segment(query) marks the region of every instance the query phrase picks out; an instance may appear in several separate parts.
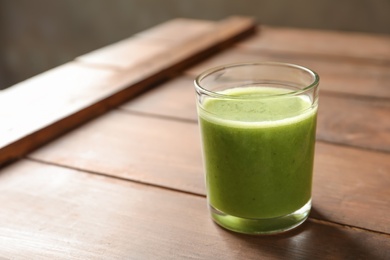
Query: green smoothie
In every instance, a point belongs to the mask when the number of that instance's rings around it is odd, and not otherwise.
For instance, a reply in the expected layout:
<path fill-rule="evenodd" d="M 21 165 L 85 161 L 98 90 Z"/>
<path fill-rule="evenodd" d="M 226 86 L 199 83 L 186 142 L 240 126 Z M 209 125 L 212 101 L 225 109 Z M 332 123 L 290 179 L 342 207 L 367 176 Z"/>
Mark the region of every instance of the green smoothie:
<path fill-rule="evenodd" d="M 311 198 L 311 190 L 315 137 L 317 106 L 313 106 L 309 98 L 302 96 L 282 95 L 292 90 L 267 87 L 246 87 L 226 90 L 219 93 L 225 95 L 223 98 L 206 98 L 198 108 L 202 137 L 206 175 L 206 181 L 209 202 L 212 207 L 226 214 L 242 218 L 262 219 L 280 217 L 291 213 L 303 207 Z"/>

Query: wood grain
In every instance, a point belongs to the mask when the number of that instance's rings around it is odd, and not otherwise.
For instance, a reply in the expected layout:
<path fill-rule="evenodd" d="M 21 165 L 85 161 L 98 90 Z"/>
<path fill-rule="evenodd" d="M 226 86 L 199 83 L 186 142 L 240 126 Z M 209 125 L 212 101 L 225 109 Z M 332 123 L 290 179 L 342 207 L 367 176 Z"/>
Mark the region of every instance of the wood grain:
<path fill-rule="evenodd" d="M 204 198 L 95 175 L 27 161 L 21 161 L 2 170 L 0 177 L 0 202 L 3 206 L 0 212 L 0 256 L 12 259 L 108 259 L 181 259 L 185 258 L 210 259 L 279 259 L 287 257 L 293 259 L 386 259 L 390 257 L 390 243 L 389 236 L 310 220 L 294 231 L 279 236 L 248 236 L 235 234 L 224 230 L 213 224 L 208 215 Z"/>
<path fill-rule="evenodd" d="M 201 73 L 206 70 L 213 67 L 231 63 L 244 62 L 276 61 L 297 64 L 307 67 L 317 72 L 320 76 L 320 89 L 323 90 L 346 94 L 378 97 L 382 98 L 385 97 L 390 98 L 390 65 L 385 65 L 368 62 L 357 61 L 345 59 L 334 60 L 321 57 L 309 57 L 301 55 L 275 52 L 266 52 L 261 50 L 246 48 L 231 48 L 187 70 L 186 74 L 194 78 Z"/>
<path fill-rule="evenodd" d="M 200 140 L 198 132 L 198 126 L 194 123 L 176 121 L 130 114 L 120 111 L 114 111 L 76 130 L 31 154 L 29 158 L 50 163 L 94 172 L 183 191 L 205 196 L 203 169 L 201 161 Z M 344 147 L 318 142 L 316 153 L 314 187 L 313 199 L 316 210 L 322 214 L 324 220 L 336 222 L 382 232 L 390 233 L 390 219 L 386 216 L 390 209 L 390 201 L 383 198 L 390 197 L 390 175 L 390 154 L 380 153 Z"/>
<path fill-rule="evenodd" d="M 261 26 L 260 29 L 261 33 L 242 43 L 243 46 L 261 50 L 274 51 L 281 53 L 293 53 L 303 55 L 319 55 L 326 59 L 331 58 L 345 57 L 355 59 L 363 59 L 375 62 L 389 64 L 390 60 L 390 35 L 385 35 L 349 32 L 327 31 L 304 29 L 285 28 L 281 27 Z"/>
<path fill-rule="evenodd" d="M 157 46 L 154 40 L 150 38 L 150 44 L 146 44 L 147 38 L 136 37 L 103 49 L 86 56 L 87 62 L 80 58 L 78 62 L 74 62 L 61 66 L 11 88 L 11 90 L 0 94 L 1 108 L 1 119 L 2 128 L 5 133 L 1 135 L 0 144 L 0 165 L 23 155 L 44 143 L 126 101 L 143 91 L 168 78 L 182 70 L 192 63 L 198 60 L 246 35 L 254 32 L 255 25 L 252 19 L 239 17 L 234 17 L 216 24 L 212 31 L 205 34 L 201 41 L 188 41 L 184 37 L 184 42 L 177 41 L 175 51 L 164 52 L 165 47 Z M 123 60 L 129 62 L 128 57 L 134 66 L 124 72 L 114 66 L 121 66 Z M 137 52 L 141 45 L 143 49 L 139 57 L 132 60 L 133 54 Z M 104 59 L 104 64 L 88 60 L 98 58 Z M 115 64 L 110 64 L 110 59 L 115 60 Z M 200 33 L 196 31 L 195 37 Z M 131 65 L 126 64 L 126 68 Z"/>

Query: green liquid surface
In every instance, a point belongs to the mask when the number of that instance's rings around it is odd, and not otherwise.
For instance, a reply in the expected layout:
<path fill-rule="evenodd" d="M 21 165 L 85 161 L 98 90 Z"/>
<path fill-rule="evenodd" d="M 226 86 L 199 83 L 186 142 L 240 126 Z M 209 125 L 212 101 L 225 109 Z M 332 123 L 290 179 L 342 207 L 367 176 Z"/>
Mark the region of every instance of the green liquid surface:
<path fill-rule="evenodd" d="M 311 197 L 312 176 L 316 125 L 316 109 L 306 97 L 279 95 L 290 91 L 285 89 L 262 87 L 247 87 L 226 90 L 220 94 L 232 96 L 232 99 L 220 98 L 207 98 L 199 108 L 199 115 L 203 146 L 207 190 L 209 203 L 215 208 L 229 215 L 244 218 L 273 218 L 283 216 L 297 210 L 307 203 Z"/>

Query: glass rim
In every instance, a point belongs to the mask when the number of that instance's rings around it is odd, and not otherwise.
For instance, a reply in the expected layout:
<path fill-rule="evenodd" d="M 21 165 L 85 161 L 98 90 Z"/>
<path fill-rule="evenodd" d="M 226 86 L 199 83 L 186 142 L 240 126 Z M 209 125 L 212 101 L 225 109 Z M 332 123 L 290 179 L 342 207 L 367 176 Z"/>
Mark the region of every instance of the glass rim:
<path fill-rule="evenodd" d="M 200 82 L 205 78 L 210 75 L 216 72 L 229 68 L 241 67 L 245 66 L 256 65 L 268 65 L 288 67 L 298 69 L 302 71 L 308 72 L 313 78 L 312 83 L 305 87 L 301 89 L 297 90 L 292 90 L 288 92 L 276 94 L 269 94 L 260 96 L 263 98 L 273 97 L 286 96 L 298 95 L 310 90 L 318 86 L 320 79 L 319 75 L 314 71 L 306 67 L 299 65 L 290 63 L 280 62 L 266 61 L 264 62 L 248 62 L 232 63 L 218 66 L 208 69 L 197 76 L 194 81 L 194 84 L 198 93 L 200 94 L 206 94 L 209 96 L 218 98 L 239 99 L 252 99 L 258 97 L 252 96 L 245 97 L 241 96 L 235 96 L 226 94 L 222 94 L 218 92 L 209 90 L 201 86 Z M 199 93 L 198 91 L 199 90 L 203 93 Z"/>

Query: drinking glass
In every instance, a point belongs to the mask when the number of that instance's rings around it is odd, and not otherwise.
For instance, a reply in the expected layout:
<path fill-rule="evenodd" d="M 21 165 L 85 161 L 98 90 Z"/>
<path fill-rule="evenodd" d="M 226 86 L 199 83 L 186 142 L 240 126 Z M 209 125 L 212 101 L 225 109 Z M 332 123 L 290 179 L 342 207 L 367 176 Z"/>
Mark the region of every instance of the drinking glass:
<path fill-rule="evenodd" d="M 202 144 L 202 148 L 208 203 L 212 219 L 222 227 L 237 232 L 251 234 L 269 234 L 287 231 L 303 223 L 308 216 L 311 206 L 312 181 L 319 85 L 319 76 L 313 70 L 293 64 L 270 62 L 260 63 L 241 63 L 217 67 L 200 74 L 195 80 L 195 87 L 197 95 L 197 106 Z"/>

